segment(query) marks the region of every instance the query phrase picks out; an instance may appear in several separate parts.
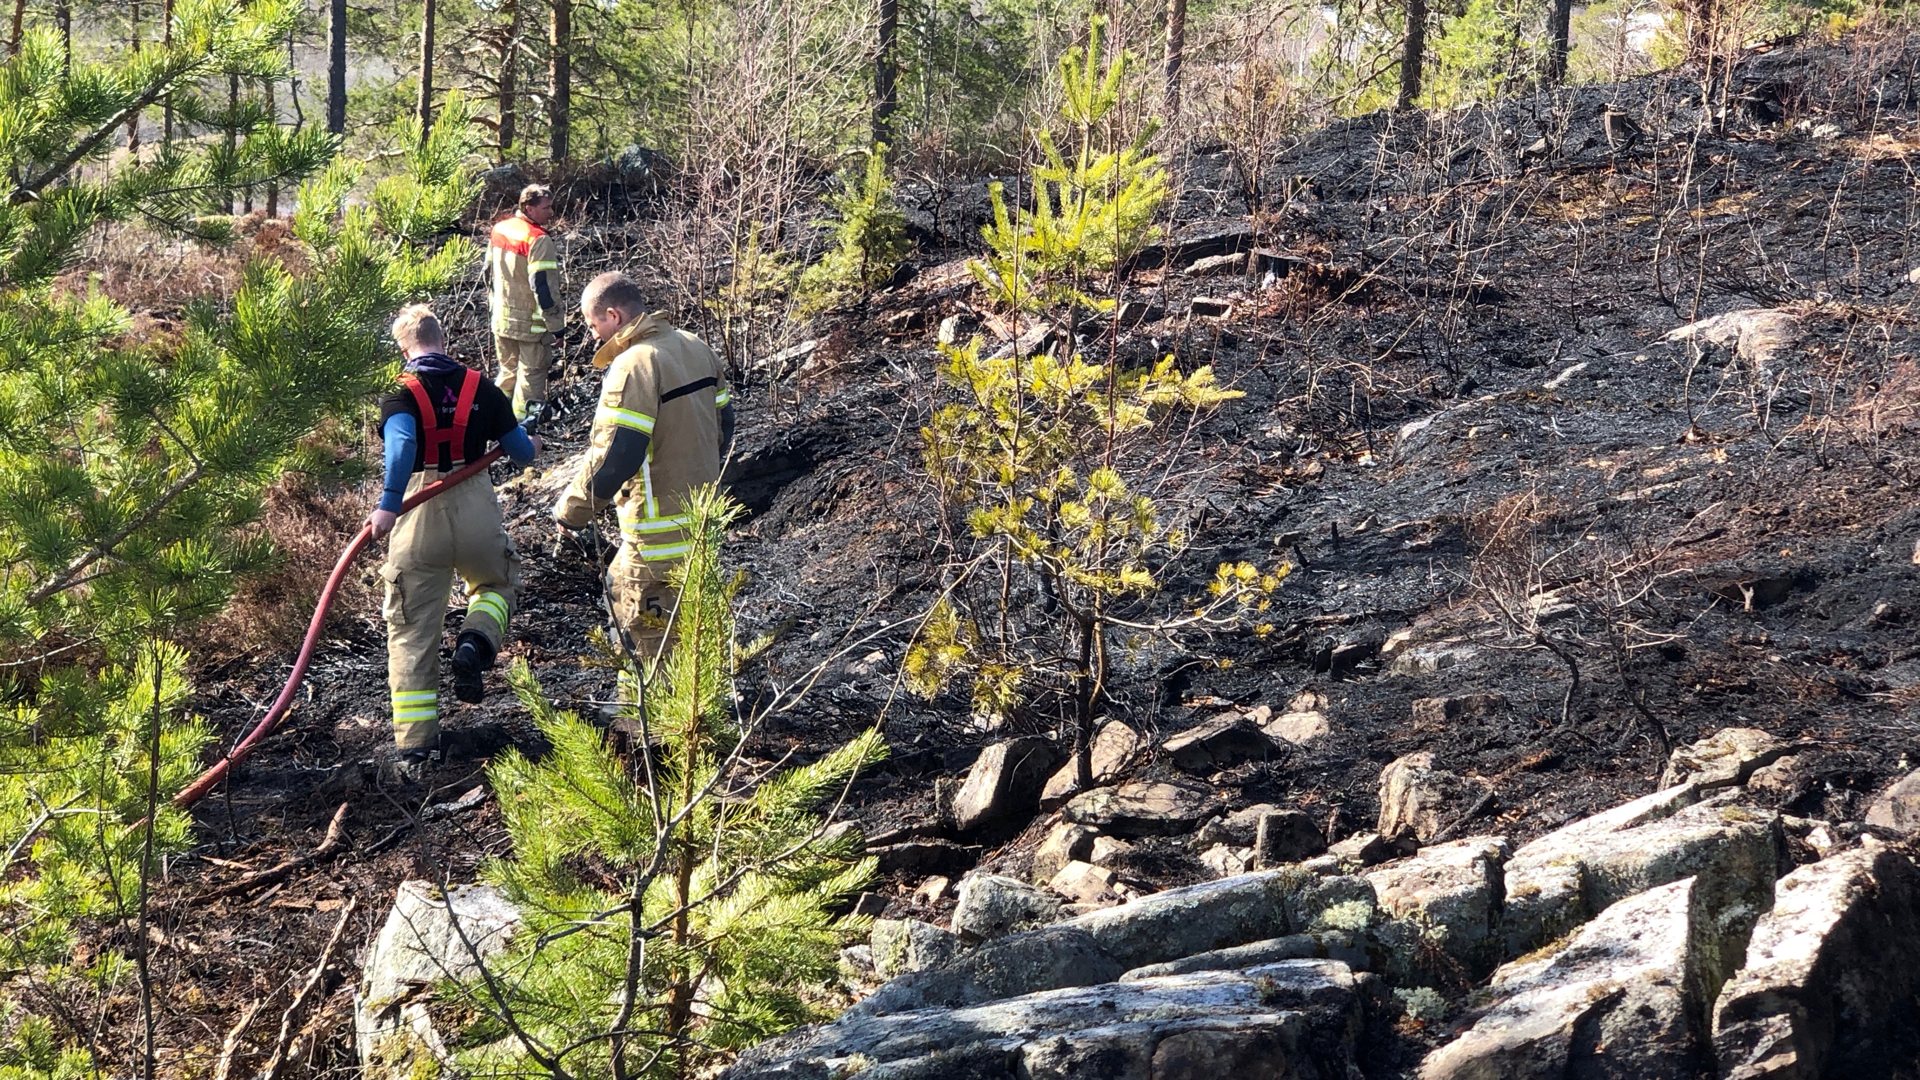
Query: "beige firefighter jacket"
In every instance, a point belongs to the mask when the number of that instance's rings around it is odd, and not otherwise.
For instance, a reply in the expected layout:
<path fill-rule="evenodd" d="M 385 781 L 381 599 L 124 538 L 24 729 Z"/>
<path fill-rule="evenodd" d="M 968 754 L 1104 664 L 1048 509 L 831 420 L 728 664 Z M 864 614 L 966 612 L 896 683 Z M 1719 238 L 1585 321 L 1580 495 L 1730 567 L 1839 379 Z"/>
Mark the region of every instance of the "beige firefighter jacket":
<path fill-rule="evenodd" d="M 521 341 L 540 341 L 549 333 L 557 333 L 565 326 L 565 310 L 560 300 L 562 286 L 559 259 L 553 239 L 538 225 L 517 213 L 493 226 L 488 251 L 493 331 L 499 337 Z M 547 274 L 549 308 L 542 308 L 533 276 L 543 271 Z"/>
<path fill-rule="evenodd" d="M 691 489 L 719 481 L 721 469 L 721 410 L 733 400 L 722 362 L 703 341 L 666 323 L 660 315 L 646 315 L 628 324 L 595 353 L 595 366 L 605 368 L 602 392 L 580 472 L 555 505 L 554 516 L 571 526 L 584 526 L 606 504 L 591 492 L 591 480 L 604 463 L 616 432 L 623 427 L 649 436 L 643 465 L 613 497 L 625 544 L 638 545 L 640 558 L 649 563 L 672 562 L 688 552 L 683 503 Z"/>

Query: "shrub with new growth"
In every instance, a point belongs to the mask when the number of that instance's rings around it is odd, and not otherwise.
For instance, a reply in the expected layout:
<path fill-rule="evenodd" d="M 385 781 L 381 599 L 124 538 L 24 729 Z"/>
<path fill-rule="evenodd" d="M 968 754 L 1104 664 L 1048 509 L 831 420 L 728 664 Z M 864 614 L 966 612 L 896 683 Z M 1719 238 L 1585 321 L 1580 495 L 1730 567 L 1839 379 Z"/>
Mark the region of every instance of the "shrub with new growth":
<path fill-rule="evenodd" d="M 835 245 L 822 259 L 802 272 L 799 278 L 799 314 L 811 316 L 861 297 L 888 280 L 910 251 L 904 216 L 894 199 L 886 170 L 886 144 L 875 144 L 861 177 L 844 176 L 844 190 L 828 196 L 827 202 L 839 219 L 835 229 Z"/>

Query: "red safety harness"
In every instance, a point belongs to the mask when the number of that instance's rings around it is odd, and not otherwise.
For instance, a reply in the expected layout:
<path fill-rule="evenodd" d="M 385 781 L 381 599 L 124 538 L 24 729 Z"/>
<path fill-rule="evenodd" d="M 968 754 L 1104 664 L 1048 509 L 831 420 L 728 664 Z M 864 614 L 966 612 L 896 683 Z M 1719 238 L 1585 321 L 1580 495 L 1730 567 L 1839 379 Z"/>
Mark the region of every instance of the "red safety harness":
<path fill-rule="evenodd" d="M 467 430 L 474 402 L 482 377 L 478 371 L 466 369 L 451 424 L 444 429 L 439 425 L 437 411 L 424 384 L 415 374 L 402 374 L 401 382 L 412 392 L 419 412 L 422 429 L 422 463 L 442 472 L 465 465 L 464 454 Z"/>

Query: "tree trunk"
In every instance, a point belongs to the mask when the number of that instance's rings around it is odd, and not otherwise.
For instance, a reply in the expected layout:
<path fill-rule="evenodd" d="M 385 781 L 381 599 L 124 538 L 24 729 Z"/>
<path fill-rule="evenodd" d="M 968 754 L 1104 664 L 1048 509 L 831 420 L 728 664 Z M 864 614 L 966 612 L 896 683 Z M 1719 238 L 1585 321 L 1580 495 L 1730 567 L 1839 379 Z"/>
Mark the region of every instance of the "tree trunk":
<path fill-rule="evenodd" d="M 1181 107 L 1181 71 L 1184 60 L 1184 42 L 1187 18 L 1187 0 L 1168 0 L 1164 70 L 1165 74 L 1166 107 L 1168 119 L 1178 119 Z"/>
<path fill-rule="evenodd" d="M 129 40 L 131 52 L 137 53 L 141 46 L 140 25 L 140 0 L 130 0 L 128 7 L 130 20 L 130 33 Z M 137 154 L 140 144 L 139 130 L 140 110 L 135 110 L 127 120 L 127 147 L 130 155 Z"/>
<path fill-rule="evenodd" d="M 873 140 L 875 144 L 886 144 L 892 142 L 892 120 L 897 104 L 897 51 L 899 8 L 899 0 L 880 0 L 879 11 L 878 45 L 875 66 L 875 101 L 873 115 Z"/>
<path fill-rule="evenodd" d="M 1421 91 L 1422 72 L 1428 17 L 1427 0 L 1407 0 L 1406 29 L 1401 68 L 1400 90 L 1397 107 L 1401 109 L 1412 108 Z"/>
<path fill-rule="evenodd" d="M 237 72 L 229 72 L 228 114 L 226 118 L 225 135 L 225 143 L 228 160 L 234 160 L 237 154 L 238 134 L 239 76 Z M 222 213 L 233 213 L 238 192 L 229 189 L 224 196 Z"/>
<path fill-rule="evenodd" d="M 1558 85 L 1564 82 L 1567 76 L 1570 47 L 1570 25 L 1572 0 L 1552 0 L 1549 12 L 1549 46 L 1547 80 L 1550 85 Z"/>
<path fill-rule="evenodd" d="M 501 49 L 498 91 L 499 125 L 498 132 L 499 156 L 503 163 L 509 157 L 517 135 L 517 76 L 519 68 L 518 44 L 522 29 L 522 0 L 507 0 L 506 5 L 509 21 L 505 39 Z"/>
<path fill-rule="evenodd" d="M 551 162 L 556 166 L 569 158 L 571 13 L 571 0 L 552 0 L 552 15 L 550 31 L 549 114 Z"/>
<path fill-rule="evenodd" d="M 24 30 L 24 17 L 26 5 L 26 0 L 15 0 L 13 11 L 8 51 L 10 56 L 17 55 L 20 51 Z"/>
<path fill-rule="evenodd" d="M 170 148 L 172 143 L 174 128 L 174 112 L 173 97 L 171 93 L 163 100 L 163 147 Z M 163 45 L 172 46 L 172 20 L 175 0 L 164 0 L 163 11 Z"/>
<path fill-rule="evenodd" d="M 328 53 L 327 131 L 336 135 L 344 135 L 346 128 L 347 96 L 347 61 L 346 40 L 347 0 L 329 0 Z"/>
<path fill-rule="evenodd" d="M 433 59 L 435 39 L 436 0 L 425 0 L 419 68 L 419 95 L 417 105 L 417 117 L 421 126 L 420 141 L 424 147 L 432 122 Z"/>
<path fill-rule="evenodd" d="M 70 76 L 71 70 L 72 40 L 72 17 L 71 0 L 57 0 L 55 7 L 55 20 L 60 34 L 62 46 L 63 76 Z"/>
<path fill-rule="evenodd" d="M 268 125 L 278 127 L 276 102 L 275 81 L 271 76 L 263 79 L 264 104 Z M 267 217 L 276 219 L 279 215 L 279 186 L 277 182 L 269 181 L 265 194 L 265 212 Z"/>

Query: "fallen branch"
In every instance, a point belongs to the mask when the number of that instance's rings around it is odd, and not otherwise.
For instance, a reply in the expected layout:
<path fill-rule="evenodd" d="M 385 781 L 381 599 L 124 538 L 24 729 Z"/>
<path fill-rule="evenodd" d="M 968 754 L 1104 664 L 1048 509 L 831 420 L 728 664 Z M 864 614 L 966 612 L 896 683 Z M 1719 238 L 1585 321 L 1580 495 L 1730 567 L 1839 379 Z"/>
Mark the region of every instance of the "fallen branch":
<path fill-rule="evenodd" d="M 270 868 L 250 874 L 238 880 L 205 893 L 198 899 L 205 901 L 241 894 L 280 881 L 297 871 L 332 858 L 342 850 L 345 833 L 343 824 L 351 804 L 343 802 L 335 812 L 322 842 L 311 851 L 303 855 L 287 859 Z"/>
<path fill-rule="evenodd" d="M 485 801 L 486 789 L 484 785 L 476 787 L 454 800 L 429 806 L 420 813 L 395 826 L 379 839 L 366 846 L 365 854 L 370 856 L 380 854 L 397 844 L 402 837 L 419 824 L 434 821 L 476 808 Z"/>
<path fill-rule="evenodd" d="M 272 1055 L 259 1075 L 259 1080 L 276 1080 L 289 1059 L 288 1051 L 296 1031 L 296 1020 L 323 980 L 335 950 L 357 905 L 357 897 L 350 898 L 308 979 L 283 1015 L 280 1028 Z"/>
<path fill-rule="evenodd" d="M 240 1041 L 266 1003 L 267 998 L 255 1001 L 246 1011 L 225 1038 L 215 1074 L 214 1080 L 229 1080 Z"/>

